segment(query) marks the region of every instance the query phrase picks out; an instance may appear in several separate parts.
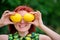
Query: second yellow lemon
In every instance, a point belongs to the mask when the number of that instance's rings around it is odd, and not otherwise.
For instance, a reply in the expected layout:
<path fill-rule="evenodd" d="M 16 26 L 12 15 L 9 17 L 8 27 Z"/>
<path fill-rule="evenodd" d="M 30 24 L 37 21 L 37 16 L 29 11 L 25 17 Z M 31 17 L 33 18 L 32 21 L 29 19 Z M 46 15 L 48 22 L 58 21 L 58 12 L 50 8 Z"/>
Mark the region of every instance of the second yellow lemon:
<path fill-rule="evenodd" d="M 24 20 L 28 22 L 30 22 L 34 20 L 34 15 L 29 13 L 26 13 L 24 16 Z"/>

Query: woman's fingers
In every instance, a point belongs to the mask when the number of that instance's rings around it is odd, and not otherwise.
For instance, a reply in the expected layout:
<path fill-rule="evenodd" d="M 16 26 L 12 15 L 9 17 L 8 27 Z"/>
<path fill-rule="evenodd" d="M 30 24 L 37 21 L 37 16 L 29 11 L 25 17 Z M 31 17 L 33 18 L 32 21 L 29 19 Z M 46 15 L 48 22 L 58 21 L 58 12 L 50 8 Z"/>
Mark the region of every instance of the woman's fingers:
<path fill-rule="evenodd" d="M 34 24 L 34 22 L 29 22 L 30 24 Z"/>
<path fill-rule="evenodd" d="M 41 12 L 37 10 L 36 12 L 30 12 L 35 15 L 35 20 L 32 22 L 29 23 L 36 25 L 37 26 L 39 26 L 39 24 L 43 24 L 41 14 Z"/>
<path fill-rule="evenodd" d="M 41 14 L 41 12 L 37 10 L 37 12 Z"/>
<path fill-rule="evenodd" d="M 15 24 L 13 22 L 9 22 L 9 24 Z"/>
<path fill-rule="evenodd" d="M 38 13 L 36 12 L 29 12 L 32 14 Z"/>
<path fill-rule="evenodd" d="M 4 15 L 10 12 L 11 11 L 8 10 L 4 11 L 3 15 Z"/>
<path fill-rule="evenodd" d="M 12 22 L 7 22 L 3 24 L 7 25 L 10 24 L 15 24 Z"/>
<path fill-rule="evenodd" d="M 14 15 L 16 13 L 14 12 L 10 12 L 4 15 L 7 16 Z"/>
<path fill-rule="evenodd" d="M 11 15 L 15 14 L 15 12 L 11 12 L 8 10 L 7 10 L 2 14 L 5 15 Z"/>
<path fill-rule="evenodd" d="M 8 13 L 3 13 L 2 17 L 9 17 L 10 15 L 14 15 L 16 13 L 14 12 L 6 12 Z"/>

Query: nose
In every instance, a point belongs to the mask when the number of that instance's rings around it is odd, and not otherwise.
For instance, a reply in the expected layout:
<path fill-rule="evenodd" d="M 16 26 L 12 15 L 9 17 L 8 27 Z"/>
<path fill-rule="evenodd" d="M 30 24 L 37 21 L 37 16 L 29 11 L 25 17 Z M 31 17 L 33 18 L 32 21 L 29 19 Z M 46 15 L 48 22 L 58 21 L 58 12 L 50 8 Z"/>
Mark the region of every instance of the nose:
<path fill-rule="evenodd" d="M 25 23 L 25 22 L 22 18 L 21 23 Z"/>

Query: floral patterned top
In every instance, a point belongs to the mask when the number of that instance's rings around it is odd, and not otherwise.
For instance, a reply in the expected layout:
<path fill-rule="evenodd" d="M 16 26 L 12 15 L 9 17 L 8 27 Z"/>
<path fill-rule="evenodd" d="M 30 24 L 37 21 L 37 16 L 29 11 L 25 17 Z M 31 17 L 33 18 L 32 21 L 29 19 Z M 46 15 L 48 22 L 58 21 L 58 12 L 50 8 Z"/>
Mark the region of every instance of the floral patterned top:
<path fill-rule="evenodd" d="M 29 34 L 24 37 L 19 36 L 19 34 L 17 32 L 13 34 L 9 34 L 9 39 L 7 40 L 39 40 L 39 34 L 34 32 L 31 34 Z"/>

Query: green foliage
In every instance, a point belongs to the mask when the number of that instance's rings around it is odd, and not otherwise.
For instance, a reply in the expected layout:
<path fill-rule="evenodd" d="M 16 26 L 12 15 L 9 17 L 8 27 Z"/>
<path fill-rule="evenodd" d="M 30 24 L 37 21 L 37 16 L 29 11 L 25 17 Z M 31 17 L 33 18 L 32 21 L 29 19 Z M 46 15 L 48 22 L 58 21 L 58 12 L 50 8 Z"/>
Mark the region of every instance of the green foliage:
<path fill-rule="evenodd" d="M 60 31 L 59 27 L 60 29 L 60 0 L 1 0 L 0 3 L 0 18 L 2 14 L 5 10 L 12 10 L 10 11 L 14 10 L 17 6 L 24 5 L 26 5 L 31 7 L 36 11 L 37 10 L 41 11 L 42 15 L 42 18 L 45 25 L 46 25 L 58 33 L 60 33 L 59 29 Z M 6 29 L 8 28 L 4 28 Z M 1 28 L 0 31 L 1 30 L 2 30 Z M 0 32 L 1 34 L 1 31 Z M 38 30 L 38 32 L 39 32 L 39 31 Z M 3 29 L 3 30 L 4 30 L 4 29 Z"/>
<path fill-rule="evenodd" d="M 5 27 L 0 28 L 0 34 L 8 34 L 9 32 L 9 30 L 7 26 L 3 26 Z"/>

